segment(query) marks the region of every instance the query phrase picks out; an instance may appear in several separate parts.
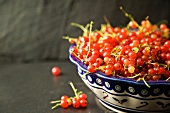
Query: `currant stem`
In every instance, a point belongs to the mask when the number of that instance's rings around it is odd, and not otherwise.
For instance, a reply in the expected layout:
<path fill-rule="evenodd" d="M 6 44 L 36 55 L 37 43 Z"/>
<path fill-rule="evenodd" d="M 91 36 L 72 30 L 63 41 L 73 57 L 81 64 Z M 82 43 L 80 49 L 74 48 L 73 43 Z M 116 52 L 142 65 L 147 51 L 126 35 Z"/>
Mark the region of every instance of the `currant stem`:
<path fill-rule="evenodd" d="M 89 44 L 88 45 L 89 47 L 86 57 L 87 58 L 90 52 L 91 46 L 90 48 L 91 41 L 91 37 L 90 37 L 92 29 L 92 26 L 93 22 L 91 20 L 90 25 L 89 34 L 88 39 L 89 37 Z"/>
<path fill-rule="evenodd" d="M 67 40 L 71 38 L 68 36 L 63 36 L 63 39 L 67 39 Z"/>
<path fill-rule="evenodd" d="M 135 75 L 127 78 L 135 78 L 141 75 L 139 74 L 137 74 Z"/>
<path fill-rule="evenodd" d="M 108 26 L 109 24 L 110 26 L 110 23 L 106 16 L 104 16 L 104 19 Z"/>
<path fill-rule="evenodd" d="M 120 9 L 124 14 L 124 15 L 130 19 L 132 21 L 134 21 L 134 18 L 124 10 L 122 6 L 121 5 Z"/>
<path fill-rule="evenodd" d="M 85 32 L 87 32 L 87 29 L 83 26 L 79 24 L 75 23 L 71 23 L 72 26 L 74 26 L 78 27 L 84 31 Z"/>
<path fill-rule="evenodd" d="M 72 82 L 69 82 L 73 90 L 76 97 L 77 99 L 78 97 L 77 90 L 74 86 Z"/>
<path fill-rule="evenodd" d="M 170 80 L 170 76 L 167 80 L 166 78 L 166 81 Z"/>
<path fill-rule="evenodd" d="M 77 56 L 77 55 L 74 51 L 72 54 L 81 61 L 83 62 L 83 60 Z"/>
<path fill-rule="evenodd" d="M 80 91 L 77 93 L 79 95 L 83 93 L 84 92 Z"/>
<path fill-rule="evenodd" d="M 56 105 L 51 108 L 51 109 L 55 109 L 57 107 L 61 105 L 62 104 L 56 104 Z"/>
<path fill-rule="evenodd" d="M 85 78 L 85 77 L 89 72 L 88 71 L 81 76 L 84 78 Z"/>
<path fill-rule="evenodd" d="M 55 101 L 51 101 L 50 103 L 52 104 L 56 103 L 61 102 L 61 100 L 57 100 Z"/>
<path fill-rule="evenodd" d="M 150 86 L 146 81 L 144 78 L 144 76 L 142 79 L 145 84 L 149 89 L 150 87 Z"/>

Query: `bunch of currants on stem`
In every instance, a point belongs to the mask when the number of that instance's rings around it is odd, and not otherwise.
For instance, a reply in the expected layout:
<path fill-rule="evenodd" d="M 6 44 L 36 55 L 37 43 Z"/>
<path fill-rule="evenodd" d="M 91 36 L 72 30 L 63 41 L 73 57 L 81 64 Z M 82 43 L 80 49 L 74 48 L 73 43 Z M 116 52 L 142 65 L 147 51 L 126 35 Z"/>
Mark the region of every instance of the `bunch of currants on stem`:
<path fill-rule="evenodd" d="M 130 22 L 124 27 L 112 27 L 110 23 L 107 20 L 107 24 L 102 24 L 100 30 L 92 30 L 92 26 L 93 22 L 89 23 L 85 27 L 81 25 L 76 23 L 71 24 L 82 29 L 83 30 L 83 34 L 77 38 L 73 38 L 66 36 L 65 39 L 68 39 L 69 43 L 75 45 L 71 49 L 71 54 L 84 63 L 87 67 L 88 73 L 94 73 L 98 71 L 103 72 L 106 76 L 110 77 L 114 76 L 123 77 L 134 79 L 138 81 L 143 80 L 144 82 L 149 81 L 154 81 L 163 80 L 168 81 L 170 78 L 170 31 L 166 23 L 162 23 L 159 25 L 151 23 L 147 17 L 138 24 L 131 15 L 126 12 L 121 6 L 120 8 L 126 16 L 130 18 Z"/>
<path fill-rule="evenodd" d="M 65 109 L 66 108 L 67 108 L 72 105 L 74 108 L 86 107 L 87 105 L 87 95 L 81 91 L 78 92 L 78 91 L 74 86 L 72 82 L 70 82 L 70 84 L 73 90 L 75 95 L 73 96 L 75 97 L 68 97 L 68 95 L 64 95 L 60 97 L 62 98 L 60 100 L 56 100 L 49 102 L 52 104 L 56 104 L 50 109 L 54 109 L 59 106 L 60 106 Z"/>

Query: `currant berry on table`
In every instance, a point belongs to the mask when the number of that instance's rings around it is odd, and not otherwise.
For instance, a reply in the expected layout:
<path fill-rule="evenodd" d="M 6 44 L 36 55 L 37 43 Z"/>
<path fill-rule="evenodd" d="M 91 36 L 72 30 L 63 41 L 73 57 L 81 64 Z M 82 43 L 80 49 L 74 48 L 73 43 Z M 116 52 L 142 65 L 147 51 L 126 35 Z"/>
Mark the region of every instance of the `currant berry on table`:
<path fill-rule="evenodd" d="M 51 68 L 53 69 L 51 71 L 54 76 L 56 76 L 60 75 L 61 71 L 61 69 L 59 67 L 55 66 Z"/>

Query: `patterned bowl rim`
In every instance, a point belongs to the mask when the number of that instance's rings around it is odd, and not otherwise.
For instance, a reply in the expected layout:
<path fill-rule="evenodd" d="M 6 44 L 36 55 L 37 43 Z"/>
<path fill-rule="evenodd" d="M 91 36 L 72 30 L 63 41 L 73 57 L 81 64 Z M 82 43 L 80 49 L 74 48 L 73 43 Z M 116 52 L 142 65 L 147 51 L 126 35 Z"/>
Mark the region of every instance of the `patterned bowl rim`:
<path fill-rule="evenodd" d="M 134 79 L 122 77 L 123 78 L 113 76 L 111 77 L 104 76 L 106 75 L 100 71 L 97 71 L 93 74 L 96 74 L 98 77 L 106 79 L 113 81 L 121 82 L 125 82 L 138 85 L 147 85 L 142 81 L 137 81 Z M 86 64 L 85 66 L 82 61 L 81 61 L 77 58 L 74 56 L 70 54 L 71 50 L 70 52 L 71 48 L 72 48 L 76 45 L 74 44 L 70 46 L 69 50 L 69 57 L 70 61 L 77 65 L 79 67 L 84 71 L 87 72 Z M 159 80 L 157 81 L 148 81 L 146 82 L 150 85 L 169 85 L 170 87 L 170 82 L 168 81 L 163 80 Z"/>

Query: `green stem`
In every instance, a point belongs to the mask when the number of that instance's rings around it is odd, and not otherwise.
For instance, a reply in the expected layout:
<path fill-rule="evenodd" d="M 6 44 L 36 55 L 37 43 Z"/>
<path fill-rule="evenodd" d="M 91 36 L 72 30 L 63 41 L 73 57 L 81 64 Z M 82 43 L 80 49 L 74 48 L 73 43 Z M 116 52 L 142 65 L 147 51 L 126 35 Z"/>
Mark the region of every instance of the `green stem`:
<path fill-rule="evenodd" d="M 145 81 L 144 76 L 142 79 L 145 84 L 148 88 L 150 88 L 149 84 Z"/>
<path fill-rule="evenodd" d="M 70 84 L 73 90 L 76 97 L 77 99 L 78 97 L 77 90 L 74 86 L 72 82 L 70 82 Z"/>
<path fill-rule="evenodd" d="M 67 40 L 71 38 L 68 36 L 63 36 L 63 39 L 67 39 Z"/>
<path fill-rule="evenodd" d="M 89 73 L 88 71 L 82 75 L 82 79 L 83 77 L 85 80 L 85 76 Z"/>
<path fill-rule="evenodd" d="M 108 26 L 109 24 L 110 26 L 110 23 L 105 15 L 104 14 L 104 19 Z"/>
<path fill-rule="evenodd" d="M 71 23 L 72 26 L 75 26 L 81 29 L 85 32 L 87 32 L 87 29 L 83 26 L 79 24 L 75 23 Z"/>
<path fill-rule="evenodd" d="M 61 100 L 57 100 L 55 101 L 51 101 L 50 103 L 52 104 L 56 103 L 61 102 Z"/>
<path fill-rule="evenodd" d="M 167 80 L 166 78 L 166 81 L 170 80 L 170 76 Z"/>
<path fill-rule="evenodd" d="M 128 14 L 123 8 L 121 5 L 120 9 L 124 14 L 124 15 L 130 19 L 132 21 L 134 21 L 134 17 L 133 19 L 132 15 Z"/>
<path fill-rule="evenodd" d="M 140 74 L 136 74 L 136 75 L 129 77 L 126 78 L 135 78 L 139 76 L 140 76 Z"/>
<path fill-rule="evenodd" d="M 89 44 L 88 45 L 89 47 L 86 57 L 86 60 L 90 52 L 91 46 L 90 48 L 91 41 L 91 37 L 90 37 L 92 30 L 92 26 L 93 22 L 91 21 L 90 25 L 89 34 L 88 39 L 89 37 Z"/>
<path fill-rule="evenodd" d="M 80 91 L 77 93 L 79 95 L 83 93 L 84 92 Z"/>
<path fill-rule="evenodd" d="M 53 109 L 61 105 L 62 104 L 57 104 L 50 109 Z"/>

